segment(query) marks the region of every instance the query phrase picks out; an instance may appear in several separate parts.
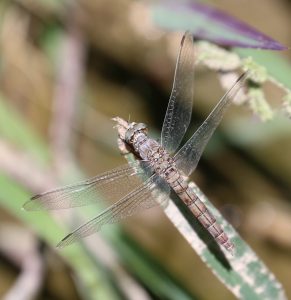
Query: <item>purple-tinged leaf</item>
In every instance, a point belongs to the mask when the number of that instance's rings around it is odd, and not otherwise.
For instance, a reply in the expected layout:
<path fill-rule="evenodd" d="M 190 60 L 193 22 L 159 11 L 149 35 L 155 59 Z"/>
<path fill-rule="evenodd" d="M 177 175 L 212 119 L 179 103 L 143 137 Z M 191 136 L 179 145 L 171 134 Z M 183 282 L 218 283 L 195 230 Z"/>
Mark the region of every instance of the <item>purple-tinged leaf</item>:
<path fill-rule="evenodd" d="M 198 38 L 210 41 L 221 45 L 234 47 L 255 48 L 275 50 L 284 50 L 288 48 L 278 42 L 241 21 L 211 6 L 200 3 L 200 2 L 193 1 L 185 3 L 166 1 L 155 4 L 151 7 L 152 16 L 154 21 L 161 27 L 172 30 L 189 30 Z"/>

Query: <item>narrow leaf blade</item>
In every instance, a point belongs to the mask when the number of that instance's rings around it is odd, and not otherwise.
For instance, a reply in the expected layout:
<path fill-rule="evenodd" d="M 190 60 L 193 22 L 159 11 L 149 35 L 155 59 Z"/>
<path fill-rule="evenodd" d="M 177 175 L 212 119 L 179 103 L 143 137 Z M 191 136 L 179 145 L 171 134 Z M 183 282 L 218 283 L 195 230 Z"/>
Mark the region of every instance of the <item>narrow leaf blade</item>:
<path fill-rule="evenodd" d="M 153 19 L 160 27 L 171 30 L 189 30 L 198 38 L 204 39 L 221 45 L 235 47 L 254 48 L 274 50 L 284 50 L 288 48 L 278 42 L 243 22 L 211 6 L 194 1 L 188 3 L 184 3 L 164 1 L 154 5 L 151 7 L 151 11 Z"/>

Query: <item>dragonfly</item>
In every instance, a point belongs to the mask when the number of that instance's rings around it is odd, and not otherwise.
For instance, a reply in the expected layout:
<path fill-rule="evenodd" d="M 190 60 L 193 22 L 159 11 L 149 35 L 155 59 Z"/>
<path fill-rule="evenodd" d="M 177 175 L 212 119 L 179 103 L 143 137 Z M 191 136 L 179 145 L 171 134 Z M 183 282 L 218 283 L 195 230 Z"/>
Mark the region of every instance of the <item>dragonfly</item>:
<path fill-rule="evenodd" d="M 130 153 L 134 155 L 137 163 L 129 163 L 81 182 L 45 192 L 34 196 L 24 204 L 24 209 L 29 211 L 38 210 L 57 210 L 83 206 L 96 203 L 105 198 L 115 202 L 102 212 L 64 237 L 56 247 L 63 247 L 69 245 L 100 230 L 103 225 L 114 223 L 145 209 L 160 205 L 165 205 L 172 190 L 188 208 L 206 230 L 212 235 L 216 242 L 228 251 L 233 251 L 234 245 L 213 215 L 192 188 L 188 184 L 187 178 L 195 170 L 206 145 L 220 122 L 226 110 L 237 93 L 243 86 L 248 76 L 248 72 L 243 73 L 220 100 L 205 120 L 184 145 L 179 148 L 191 120 L 193 96 L 193 86 L 195 55 L 193 36 L 189 31 L 183 35 L 176 64 L 173 85 L 161 132 L 160 143 L 148 136 L 147 126 L 143 123 L 128 122 L 118 117 L 114 118 L 118 132 L 118 142 L 123 154 Z"/>

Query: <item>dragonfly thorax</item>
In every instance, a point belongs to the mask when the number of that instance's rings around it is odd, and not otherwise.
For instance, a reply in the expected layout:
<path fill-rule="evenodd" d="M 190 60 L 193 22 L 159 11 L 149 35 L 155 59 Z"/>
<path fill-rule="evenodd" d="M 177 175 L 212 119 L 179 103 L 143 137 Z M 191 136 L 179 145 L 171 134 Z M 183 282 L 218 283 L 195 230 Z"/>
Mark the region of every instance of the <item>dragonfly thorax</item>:
<path fill-rule="evenodd" d="M 125 139 L 126 143 L 131 144 L 135 141 L 134 140 L 135 136 L 140 134 L 141 133 L 147 135 L 148 131 L 146 124 L 142 123 L 137 123 L 134 122 L 130 123 L 128 128 L 126 132 L 125 133 Z"/>

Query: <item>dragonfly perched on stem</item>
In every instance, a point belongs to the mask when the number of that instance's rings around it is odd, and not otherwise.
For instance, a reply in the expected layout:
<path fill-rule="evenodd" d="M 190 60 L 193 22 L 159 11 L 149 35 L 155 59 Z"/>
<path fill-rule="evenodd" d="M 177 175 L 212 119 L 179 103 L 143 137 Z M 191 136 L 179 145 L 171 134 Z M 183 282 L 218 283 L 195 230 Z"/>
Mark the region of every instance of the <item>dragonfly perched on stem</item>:
<path fill-rule="evenodd" d="M 114 118 L 119 136 L 119 145 L 124 153 L 134 153 L 137 164 L 127 164 L 82 182 L 36 195 L 23 205 L 26 210 L 37 210 L 44 209 L 48 210 L 61 209 L 82 206 L 95 203 L 105 197 L 116 202 L 98 215 L 69 234 L 57 246 L 64 247 L 99 230 L 103 225 L 116 222 L 123 218 L 134 214 L 143 209 L 152 207 L 159 204 L 164 206 L 172 189 L 198 220 L 209 232 L 219 244 L 229 251 L 233 250 L 234 246 L 211 213 L 189 185 L 186 179 L 195 169 L 205 147 L 221 120 L 224 113 L 235 95 L 243 85 L 247 77 L 247 73 L 243 73 L 221 99 L 202 124 L 185 144 L 174 154 L 181 142 L 190 123 L 191 118 L 193 95 L 193 82 L 195 57 L 192 33 L 186 32 L 182 39 L 176 66 L 173 86 L 161 133 L 161 144 L 148 137 L 147 126 L 142 123 L 128 122 L 120 118 Z M 163 195 L 158 202 L 156 195 Z"/>

